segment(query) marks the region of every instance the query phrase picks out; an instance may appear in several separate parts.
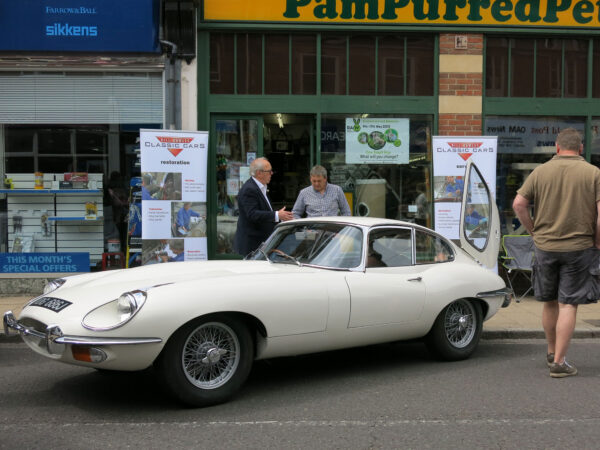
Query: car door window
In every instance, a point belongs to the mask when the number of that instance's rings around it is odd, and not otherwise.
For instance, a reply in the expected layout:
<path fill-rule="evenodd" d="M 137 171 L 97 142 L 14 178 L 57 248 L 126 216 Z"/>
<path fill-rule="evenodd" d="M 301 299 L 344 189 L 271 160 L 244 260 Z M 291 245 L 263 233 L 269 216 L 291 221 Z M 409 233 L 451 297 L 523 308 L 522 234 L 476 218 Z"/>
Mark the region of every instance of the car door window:
<path fill-rule="evenodd" d="M 429 233 L 417 230 L 415 233 L 416 239 L 416 264 L 430 264 L 448 262 L 454 260 L 454 254 L 449 244 L 442 238 Z"/>
<path fill-rule="evenodd" d="M 369 244 L 367 258 L 367 268 L 380 267 L 395 267 L 408 266 L 412 264 L 412 246 L 411 229 L 380 229 L 372 231 L 369 236 Z"/>

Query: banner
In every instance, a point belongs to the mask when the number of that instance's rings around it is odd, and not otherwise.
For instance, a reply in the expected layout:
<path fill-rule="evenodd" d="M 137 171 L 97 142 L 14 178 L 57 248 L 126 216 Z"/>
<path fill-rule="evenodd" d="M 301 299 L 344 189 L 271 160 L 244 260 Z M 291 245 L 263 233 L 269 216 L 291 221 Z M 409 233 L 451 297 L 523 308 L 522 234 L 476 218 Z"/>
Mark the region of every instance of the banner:
<path fill-rule="evenodd" d="M 345 163 L 350 164 L 407 164 L 409 160 L 409 119 L 385 118 L 347 118 L 345 135 L 346 143 L 346 154 Z"/>
<path fill-rule="evenodd" d="M 206 236 L 207 212 L 206 196 L 208 137 L 208 132 L 141 129 L 140 134 L 142 185 L 141 191 L 142 201 L 142 264 L 146 264 L 190 260 L 207 260 L 207 240 Z"/>
<path fill-rule="evenodd" d="M 434 193 L 434 206 L 435 230 L 449 239 L 459 239 L 459 225 L 461 209 L 462 194 L 464 190 L 464 178 L 466 165 L 468 160 L 473 161 L 481 172 L 490 190 L 493 201 L 495 201 L 496 183 L 496 170 L 497 136 L 462 137 L 434 136 L 432 140 L 433 153 Z"/>

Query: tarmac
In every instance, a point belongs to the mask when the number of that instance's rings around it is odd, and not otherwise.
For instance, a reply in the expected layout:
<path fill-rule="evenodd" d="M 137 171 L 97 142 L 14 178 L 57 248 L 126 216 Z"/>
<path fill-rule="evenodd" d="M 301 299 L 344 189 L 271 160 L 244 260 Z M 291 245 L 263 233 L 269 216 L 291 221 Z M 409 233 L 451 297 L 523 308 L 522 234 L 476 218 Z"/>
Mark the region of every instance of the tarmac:
<path fill-rule="evenodd" d="M 497 314 L 483 324 L 482 339 L 543 339 L 544 335 L 541 323 L 542 303 L 537 301 L 532 297 L 526 297 L 517 303 L 514 299 L 508 307 L 500 309 Z M 600 303 L 595 304 L 582 305 L 578 308 L 577 321 L 573 338 L 595 338 L 600 337 Z M 25 303 L 34 296 L 7 296 L 0 296 L 0 312 L 12 311 L 17 317 Z M 13 334 L 6 336 L 2 327 L 0 327 L 0 342 L 21 342 L 20 336 Z"/>

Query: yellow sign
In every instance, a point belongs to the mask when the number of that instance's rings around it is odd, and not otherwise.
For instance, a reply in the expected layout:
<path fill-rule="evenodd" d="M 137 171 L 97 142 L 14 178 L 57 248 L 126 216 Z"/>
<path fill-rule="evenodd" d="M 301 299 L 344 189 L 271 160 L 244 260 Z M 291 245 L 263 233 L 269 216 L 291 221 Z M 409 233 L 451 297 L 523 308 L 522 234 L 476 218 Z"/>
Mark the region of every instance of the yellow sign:
<path fill-rule="evenodd" d="M 600 2 L 589 0 L 257 0 L 204 0 L 204 19 L 208 21 L 235 21 L 312 23 L 393 24 L 492 26 L 512 26 L 568 28 L 600 28 Z"/>

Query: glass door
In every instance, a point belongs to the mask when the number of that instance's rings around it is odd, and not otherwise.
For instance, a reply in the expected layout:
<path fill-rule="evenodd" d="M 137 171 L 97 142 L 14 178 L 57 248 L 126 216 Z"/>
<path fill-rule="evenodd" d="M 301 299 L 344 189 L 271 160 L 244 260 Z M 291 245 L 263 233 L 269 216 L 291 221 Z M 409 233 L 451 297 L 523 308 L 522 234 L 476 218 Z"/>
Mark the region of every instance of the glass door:
<path fill-rule="evenodd" d="M 249 165 L 256 158 L 262 156 L 263 128 L 263 121 L 261 116 L 230 116 L 226 117 L 212 117 L 211 122 L 211 154 L 215 157 L 209 159 L 214 162 L 215 170 L 209 172 L 212 178 L 211 183 L 216 195 L 212 197 L 217 202 L 211 207 L 212 215 L 212 228 L 214 232 L 209 239 L 209 257 L 223 259 L 229 257 L 239 258 L 233 250 L 233 243 L 239 212 L 237 197 L 239 190 L 245 181 L 250 178 Z"/>

